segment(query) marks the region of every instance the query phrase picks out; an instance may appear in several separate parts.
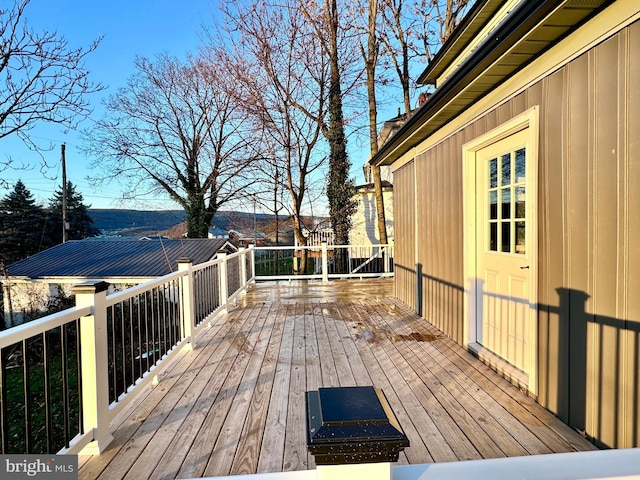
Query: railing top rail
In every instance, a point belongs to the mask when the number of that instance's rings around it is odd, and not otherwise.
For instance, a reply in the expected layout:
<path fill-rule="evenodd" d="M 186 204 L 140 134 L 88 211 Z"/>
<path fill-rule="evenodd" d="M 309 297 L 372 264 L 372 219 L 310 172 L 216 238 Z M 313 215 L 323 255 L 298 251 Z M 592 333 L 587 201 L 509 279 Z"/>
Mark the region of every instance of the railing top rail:
<path fill-rule="evenodd" d="M 309 249 L 318 249 L 322 248 L 322 245 L 307 245 L 303 246 L 297 245 L 291 245 L 287 246 L 258 246 L 253 249 L 261 251 L 282 250 L 290 250 L 294 249 L 298 250 Z M 338 248 L 379 248 L 392 247 L 392 244 L 353 244 L 351 245 L 327 245 L 327 249 Z"/>
<path fill-rule="evenodd" d="M 7 330 L 0 332 L 0 348 L 4 348 L 26 339 L 45 332 L 76 320 L 92 313 L 92 308 L 89 306 L 73 307 L 57 313 L 7 329 Z"/>
<path fill-rule="evenodd" d="M 129 288 L 115 293 L 108 296 L 106 302 L 108 307 L 141 294 L 154 288 L 162 285 L 173 280 L 175 280 L 186 275 L 186 272 L 182 271 L 177 271 L 158 278 Z"/>
<path fill-rule="evenodd" d="M 382 248 L 393 247 L 393 245 L 391 244 L 349 244 L 347 245 L 328 245 L 328 248 Z"/>
<path fill-rule="evenodd" d="M 193 264 L 192 270 L 195 271 L 201 270 L 206 268 L 220 263 L 222 261 L 219 259 L 214 259 L 209 261 L 194 265 Z M 234 258 L 239 257 L 243 254 L 242 250 L 234 253 L 227 255 L 226 259 L 227 261 Z M 250 246 L 243 252 L 247 255 L 248 251 L 255 248 L 254 246 Z"/>

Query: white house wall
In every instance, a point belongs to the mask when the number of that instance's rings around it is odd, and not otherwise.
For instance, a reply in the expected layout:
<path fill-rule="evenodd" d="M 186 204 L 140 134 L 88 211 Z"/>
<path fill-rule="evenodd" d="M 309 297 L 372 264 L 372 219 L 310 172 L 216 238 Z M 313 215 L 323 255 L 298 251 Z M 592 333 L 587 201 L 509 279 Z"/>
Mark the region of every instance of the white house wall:
<path fill-rule="evenodd" d="M 3 294 L 3 309 L 6 329 L 22 324 L 27 318 L 37 313 L 41 314 L 46 311 L 50 303 L 61 296 L 72 297 L 72 288 L 88 279 L 60 279 L 51 281 L 37 280 L 33 281 L 25 280 L 6 280 L 2 282 Z M 148 278 L 140 279 L 108 279 L 109 286 L 107 294 L 112 294 L 150 280 Z"/>
<path fill-rule="evenodd" d="M 352 226 L 349 238 L 350 244 L 357 245 L 371 245 L 380 243 L 380 238 L 377 226 L 377 214 L 375 194 L 372 190 L 358 194 L 358 207 L 356 212 L 352 217 Z M 392 242 L 394 235 L 393 204 L 393 191 L 389 190 L 383 192 L 388 240 Z"/>

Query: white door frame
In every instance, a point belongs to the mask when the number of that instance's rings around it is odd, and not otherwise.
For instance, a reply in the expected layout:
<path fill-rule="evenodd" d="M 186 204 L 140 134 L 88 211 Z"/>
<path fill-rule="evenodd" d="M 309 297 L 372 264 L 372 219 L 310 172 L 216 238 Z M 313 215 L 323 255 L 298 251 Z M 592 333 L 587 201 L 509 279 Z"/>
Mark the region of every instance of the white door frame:
<path fill-rule="evenodd" d="M 525 388 L 537 396 L 537 375 L 538 369 L 537 352 L 538 340 L 537 317 L 538 294 L 537 271 L 538 260 L 537 219 L 537 197 L 538 185 L 537 172 L 539 144 L 539 107 L 535 106 L 523 113 L 475 139 L 463 145 L 463 229 L 465 294 L 463 310 L 464 319 L 463 326 L 464 345 L 475 351 L 478 344 L 475 289 L 477 283 L 476 272 L 476 152 L 517 132 L 528 129 L 527 152 L 527 162 L 532 168 L 528 169 L 527 184 L 535 187 L 529 190 L 532 195 L 527 205 L 527 223 L 535 228 L 526 228 L 527 248 L 531 248 L 532 256 L 530 275 L 530 296 L 528 300 L 531 307 L 527 338 L 531 339 L 527 353 L 527 362 L 523 370 L 527 376 Z M 488 354 L 486 359 L 492 366 L 505 375 L 510 376 L 508 363 L 500 359 L 495 355 Z"/>

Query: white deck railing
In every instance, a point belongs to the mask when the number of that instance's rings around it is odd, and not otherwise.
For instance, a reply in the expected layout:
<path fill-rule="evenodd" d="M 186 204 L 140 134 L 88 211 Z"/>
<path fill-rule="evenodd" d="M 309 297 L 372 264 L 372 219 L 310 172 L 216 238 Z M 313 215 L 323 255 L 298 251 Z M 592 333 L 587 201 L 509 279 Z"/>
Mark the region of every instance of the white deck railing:
<path fill-rule="evenodd" d="M 0 332 L 0 452 L 98 454 L 111 442 L 109 423 L 148 383 L 157 381 L 157 376 L 177 352 L 184 348 L 193 348 L 199 332 L 211 317 L 221 312 L 256 279 L 321 279 L 393 276 L 393 249 L 392 245 L 356 246 L 323 246 L 318 247 L 249 247 L 229 256 L 220 252 L 215 260 L 197 265 L 186 259 L 178 261 L 178 271 L 108 296 L 106 282 L 88 282 L 74 288 L 77 307 Z M 304 251 L 308 254 L 308 271 L 294 274 Z"/>
<path fill-rule="evenodd" d="M 392 244 L 376 245 L 329 245 L 323 243 L 319 246 L 256 247 L 254 251 L 255 257 L 255 280 L 312 279 L 326 280 L 341 278 L 394 277 L 394 249 Z M 302 267 L 303 257 L 306 253 L 306 268 Z"/>
<path fill-rule="evenodd" d="M 88 282 L 74 288 L 76 307 L 0 332 L 0 453 L 73 453 L 96 454 L 104 450 L 111 440 L 109 425 L 114 416 L 124 408 L 147 383 L 157 381 L 157 376 L 180 349 L 193 347 L 200 329 L 215 315 L 226 310 L 227 305 L 243 292 L 253 280 L 253 247 L 230 255 L 219 253 L 215 260 L 194 266 L 189 259 L 179 260 L 178 271 L 108 296 L 106 282 Z"/>
<path fill-rule="evenodd" d="M 614 480 L 640 480 L 640 448 L 629 449 L 550 454 L 515 457 L 423 464 L 401 465 L 393 465 L 388 474 L 376 476 L 374 472 L 366 472 L 366 477 L 351 469 L 358 465 L 330 466 L 328 472 L 321 471 L 321 469 L 220 477 L 207 477 L 201 480 L 323 480 L 328 478 L 334 480 L 365 478 L 369 480 L 384 478 L 388 480 L 458 480 L 462 479 L 483 480 L 508 479 L 533 480 Z M 378 464 L 368 464 L 374 466 Z"/>

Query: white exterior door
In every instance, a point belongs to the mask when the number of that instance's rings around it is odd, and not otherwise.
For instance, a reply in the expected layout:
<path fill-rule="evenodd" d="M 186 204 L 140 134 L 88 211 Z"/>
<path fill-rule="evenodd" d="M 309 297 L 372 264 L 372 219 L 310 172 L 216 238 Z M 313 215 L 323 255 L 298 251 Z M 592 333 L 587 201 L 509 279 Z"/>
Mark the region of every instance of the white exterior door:
<path fill-rule="evenodd" d="M 536 277 L 535 226 L 535 160 L 532 156 L 531 131 L 526 128 L 491 143 L 486 142 L 474 152 L 473 178 L 475 194 L 467 211 L 473 213 L 473 232 L 467 232 L 467 238 L 474 238 L 473 266 L 467 268 L 471 278 L 471 290 L 470 321 L 474 322 L 470 329 L 474 333 L 468 346 L 483 358 L 523 386 L 535 389 L 536 353 L 537 348 L 535 286 Z"/>

